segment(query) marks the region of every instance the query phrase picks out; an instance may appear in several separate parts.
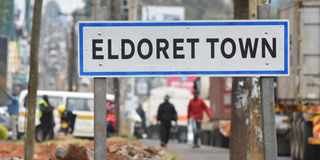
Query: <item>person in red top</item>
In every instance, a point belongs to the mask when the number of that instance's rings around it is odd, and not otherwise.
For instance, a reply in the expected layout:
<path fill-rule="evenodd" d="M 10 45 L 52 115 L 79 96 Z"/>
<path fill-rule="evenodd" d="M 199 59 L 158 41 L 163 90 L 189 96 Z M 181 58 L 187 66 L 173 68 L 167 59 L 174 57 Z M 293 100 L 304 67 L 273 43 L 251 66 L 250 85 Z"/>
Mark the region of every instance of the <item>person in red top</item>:
<path fill-rule="evenodd" d="M 201 98 L 197 97 L 199 96 L 199 92 L 198 91 L 194 91 L 194 98 L 190 100 L 188 107 L 188 112 L 187 116 L 191 124 L 193 129 L 194 139 L 194 143 L 193 148 L 199 148 L 198 141 L 199 131 L 201 127 L 201 123 L 203 116 L 203 111 L 206 111 L 207 115 L 211 118 L 212 118 L 212 114 L 210 110 Z"/>
<path fill-rule="evenodd" d="M 107 135 L 108 137 L 114 134 L 115 134 L 116 130 L 116 119 L 115 108 L 115 104 L 109 101 L 107 101 L 106 105 L 107 117 L 106 115 L 107 131 Z"/>

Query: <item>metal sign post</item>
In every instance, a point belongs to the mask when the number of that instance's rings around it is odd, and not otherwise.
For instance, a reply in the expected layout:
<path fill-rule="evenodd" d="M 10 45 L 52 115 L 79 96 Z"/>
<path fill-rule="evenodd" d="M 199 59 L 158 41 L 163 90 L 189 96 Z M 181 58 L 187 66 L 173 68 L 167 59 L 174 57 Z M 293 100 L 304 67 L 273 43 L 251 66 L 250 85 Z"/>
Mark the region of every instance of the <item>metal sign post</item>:
<path fill-rule="evenodd" d="M 261 102 L 262 122 L 263 139 L 264 153 L 264 159 L 267 160 L 273 160 L 277 159 L 277 143 L 276 138 L 275 117 L 275 110 L 274 89 L 274 78 L 270 77 L 261 77 L 261 98 L 262 104 Z M 261 19 L 266 19 L 270 18 L 270 15 L 271 9 L 270 5 L 259 5 L 258 8 L 258 18 Z"/>
<path fill-rule="evenodd" d="M 99 160 L 106 159 L 106 78 L 99 78 L 95 77 L 94 80 L 94 158 L 95 160 Z M 95 20 L 104 20 L 106 15 L 106 8 L 95 6 L 93 11 Z"/>
<path fill-rule="evenodd" d="M 106 155 L 106 78 L 94 78 L 94 152 L 95 158 L 96 160 L 105 159 Z"/>

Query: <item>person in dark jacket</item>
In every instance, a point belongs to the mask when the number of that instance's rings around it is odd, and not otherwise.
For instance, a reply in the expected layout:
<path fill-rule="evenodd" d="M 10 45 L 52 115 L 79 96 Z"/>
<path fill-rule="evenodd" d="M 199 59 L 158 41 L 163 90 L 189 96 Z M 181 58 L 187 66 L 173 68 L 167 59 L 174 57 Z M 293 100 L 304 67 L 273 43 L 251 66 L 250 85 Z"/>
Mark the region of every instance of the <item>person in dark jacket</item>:
<path fill-rule="evenodd" d="M 171 121 L 175 121 L 177 124 L 177 113 L 175 109 L 174 105 L 169 102 L 169 97 L 167 94 L 164 98 L 164 102 L 159 106 L 157 115 L 157 119 L 158 123 L 160 120 L 160 134 L 161 146 L 165 148 L 169 140 L 170 134 L 171 125 Z"/>
<path fill-rule="evenodd" d="M 136 110 L 137 114 L 140 116 L 142 124 L 143 131 L 145 131 L 146 126 L 145 123 L 146 119 L 144 110 L 143 109 L 141 104 L 139 104 L 138 108 Z"/>
<path fill-rule="evenodd" d="M 52 138 L 50 134 L 53 134 L 53 130 L 55 125 L 53 114 L 54 107 L 49 103 L 48 97 L 47 95 L 43 95 L 39 102 L 38 101 L 39 106 L 39 110 L 40 126 L 42 130 L 43 134 L 43 140 L 49 139 Z"/>

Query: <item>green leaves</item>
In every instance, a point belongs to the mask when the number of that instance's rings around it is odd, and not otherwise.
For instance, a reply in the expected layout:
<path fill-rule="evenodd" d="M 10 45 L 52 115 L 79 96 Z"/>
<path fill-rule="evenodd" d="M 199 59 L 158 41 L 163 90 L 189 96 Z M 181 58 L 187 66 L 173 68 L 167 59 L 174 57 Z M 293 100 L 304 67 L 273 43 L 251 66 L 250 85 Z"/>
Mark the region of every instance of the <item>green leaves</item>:
<path fill-rule="evenodd" d="M 6 25 L 7 24 L 7 20 L 9 16 L 9 9 L 10 1 L 6 0 L 0 0 L 0 26 Z"/>

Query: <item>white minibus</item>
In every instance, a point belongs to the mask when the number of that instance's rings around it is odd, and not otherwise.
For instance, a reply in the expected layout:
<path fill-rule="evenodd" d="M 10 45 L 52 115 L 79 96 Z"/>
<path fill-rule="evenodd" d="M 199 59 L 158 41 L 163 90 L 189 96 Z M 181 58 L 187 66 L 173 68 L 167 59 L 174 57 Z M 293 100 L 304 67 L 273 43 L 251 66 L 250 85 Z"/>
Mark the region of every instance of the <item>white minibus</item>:
<path fill-rule="evenodd" d="M 94 103 L 93 99 L 94 97 L 93 93 L 86 93 L 74 92 L 60 91 L 38 90 L 37 93 L 37 102 L 42 98 L 43 95 L 47 95 L 50 103 L 55 109 L 53 113 L 54 113 L 54 118 L 55 122 L 54 133 L 58 132 L 60 129 L 60 119 L 61 115 L 58 111 L 58 107 L 62 107 L 76 115 L 76 118 L 74 126 L 73 135 L 79 137 L 94 137 L 93 115 Z M 18 131 L 20 136 L 24 135 L 26 127 L 27 106 L 28 102 L 27 97 L 28 90 L 23 90 L 20 94 L 19 98 L 20 106 L 19 112 Z M 36 126 L 40 124 L 38 113 L 38 102 L 37 104 L 36 119 Z M 106 99 L 110 101 L 114 101 L 114 95 L 110 95 L 106 95 Z"/>

